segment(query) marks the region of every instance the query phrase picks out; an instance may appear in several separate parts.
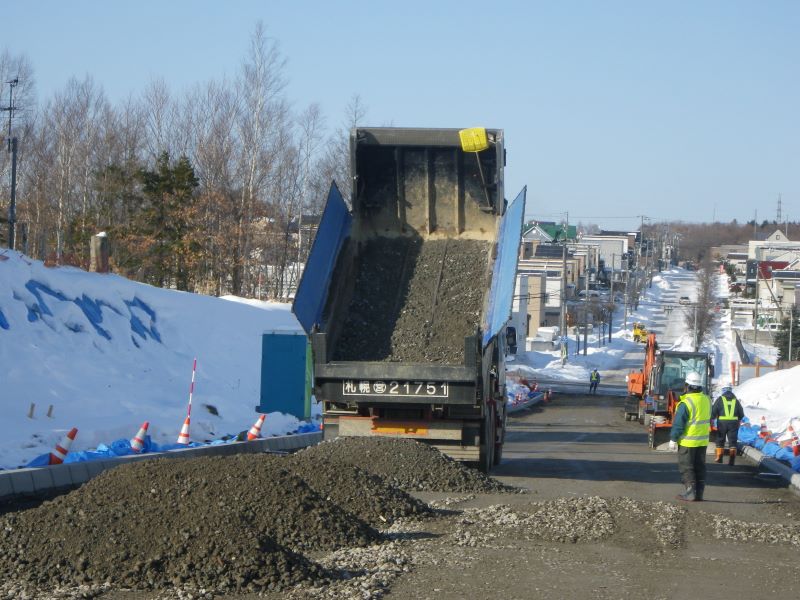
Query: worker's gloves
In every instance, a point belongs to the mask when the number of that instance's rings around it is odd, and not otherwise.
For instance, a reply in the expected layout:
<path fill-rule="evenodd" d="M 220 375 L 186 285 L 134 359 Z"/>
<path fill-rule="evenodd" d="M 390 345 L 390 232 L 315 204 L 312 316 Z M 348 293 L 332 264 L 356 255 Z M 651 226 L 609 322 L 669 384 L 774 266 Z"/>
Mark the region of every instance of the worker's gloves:
<path fill-rule="evenodd" d="M 677 446 L 678 448 L 677 442 L 673 440 L 670 440 L 668 447 L 670 451 L 677 451 Z"/>

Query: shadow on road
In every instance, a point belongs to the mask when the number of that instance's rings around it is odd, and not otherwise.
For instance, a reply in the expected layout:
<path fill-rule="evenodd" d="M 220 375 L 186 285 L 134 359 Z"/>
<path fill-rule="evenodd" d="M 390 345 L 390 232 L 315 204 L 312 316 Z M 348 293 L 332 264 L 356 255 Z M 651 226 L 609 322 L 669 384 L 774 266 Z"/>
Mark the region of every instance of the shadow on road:
<path fill-rule="evenodd" d="M 492 475 L 498 477 L 531 477 L 547 479 L 571 479 L 589 481 L 613 481 L 661 484 L 680 481 L 676 459 L 673 455 L 660 457 L 665 462 L 650 462 L 630 460 L 620 461 L 611 461 L 586 458 L 565 459 L 548 457 L 515 457 L 510 453 L 504 457 L 502 464 L 493 469 Z M 753 477 L 752 468 L 747 466 L 731 467 L 725 465 L 707 464 L 707 482 L 709 486 L 771 489 L 787 487 L 784 481 L 762 481 Z M 720 502 L 738 502 L 732 500 Z"/>

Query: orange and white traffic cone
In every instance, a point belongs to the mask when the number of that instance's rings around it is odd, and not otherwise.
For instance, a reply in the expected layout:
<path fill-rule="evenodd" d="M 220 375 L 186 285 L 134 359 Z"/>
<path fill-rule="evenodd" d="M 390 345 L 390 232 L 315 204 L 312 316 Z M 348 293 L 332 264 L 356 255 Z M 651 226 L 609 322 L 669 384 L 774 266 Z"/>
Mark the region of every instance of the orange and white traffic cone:
<path fill-rule="evenodd" d="M 50 465 L 62 464 L 67 456 L 69 449 L 77 434 L 77 428 L 72 428 L 68 434 L 62 439 L 60 443 L 56 445 L 54 450 L 50 453 L 49 460 Z"/>
<path fill-rule="evenodd" d="M 142 425 L 135 436 L 135 437 L 130 440 L 130 444 L 133 451 L 139 453 L 143 448 L 144 442 L 147 431 L 149 427 L 149 422 L 145 421 Z"/>
<path fill-rule="evenodd" d="M 764 416 L 762 416 L 761 419 L 760 431 L 759 436 L 765 439 L 769 437 L 770 433 L 767 426 L 766 420 Z"/>
<path fill-rule="evenodd" d="M 266 414 L 262 414 L 248 432 L 247 436 L 247 440 L 250 441 L 260 438 L 261 428 L 264 422 Z"/>
<path fill-rule="evenodd" d="M 177 441 L 178 444 L 188 445 L 190 442 L 189 428 L 190 426 L 190 419 L 189 415 L 187 415 L 180 432 Z"/>
<path fill-rule="evenodd" d="M 791 440 L 791 446 L 794 456 L 800 456 L 800 438 L 798 438 L 797 434 L 794 430 L 790 424 L 788 429 L 792 437 Z"/>

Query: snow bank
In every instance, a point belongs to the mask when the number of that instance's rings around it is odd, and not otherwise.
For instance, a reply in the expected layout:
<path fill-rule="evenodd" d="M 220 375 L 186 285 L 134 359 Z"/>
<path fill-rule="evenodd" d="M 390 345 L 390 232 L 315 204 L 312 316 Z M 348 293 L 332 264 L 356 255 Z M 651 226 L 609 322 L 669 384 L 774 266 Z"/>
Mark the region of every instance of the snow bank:
<path fill-rule="evenodd" d="M 111 274 L 88 273 L 74 268 L 49 268 L 14 251 L 0 252 L 0 412 L 0 468 L 14 468 L 51 449 L 73 425 L 80 431 L 72 449 L 82 451 L 133 436 L 143 421 L 151 421 L 150 435 L 157 444 L 174 444 L 185 416 L 193 358 L 198 358 L 191 432 L 193 440 L 212 440 L 250 428 L 255 419 L 260 395 L 261 332 L 279 330 L 302 330 L 288 305 L 232 298 L 222 299 L 151 287 Z M 274 412 L 268 415 L 262 431 L 264 435 L 283 434 L 299 428 L 296 418 Z M 31 403 L 36 405 L 32 419 L 28 417 Z M 50 405 L 54 406 L 50 419 L 45 415 Z"/>

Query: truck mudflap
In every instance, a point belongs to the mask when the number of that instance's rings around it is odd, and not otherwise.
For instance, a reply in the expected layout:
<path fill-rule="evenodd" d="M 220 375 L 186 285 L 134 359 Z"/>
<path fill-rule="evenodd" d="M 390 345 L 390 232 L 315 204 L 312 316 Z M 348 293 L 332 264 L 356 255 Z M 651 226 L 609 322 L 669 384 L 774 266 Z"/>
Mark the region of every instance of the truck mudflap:
<path fill-rule="evenodd" d="M 336 436 L 343 437 L 384 437 L 412 439 L 429 444 L 455 460 L 475 462 L 479 457 L 480 448 L 479 444 L 480 426 L 479 421 L 445 420 L 405 420 L 385 419 L 377 417 L 368 417 L 339 415 L 337 416 L 326 416 L 324 426 L 326 440 Z"/>

